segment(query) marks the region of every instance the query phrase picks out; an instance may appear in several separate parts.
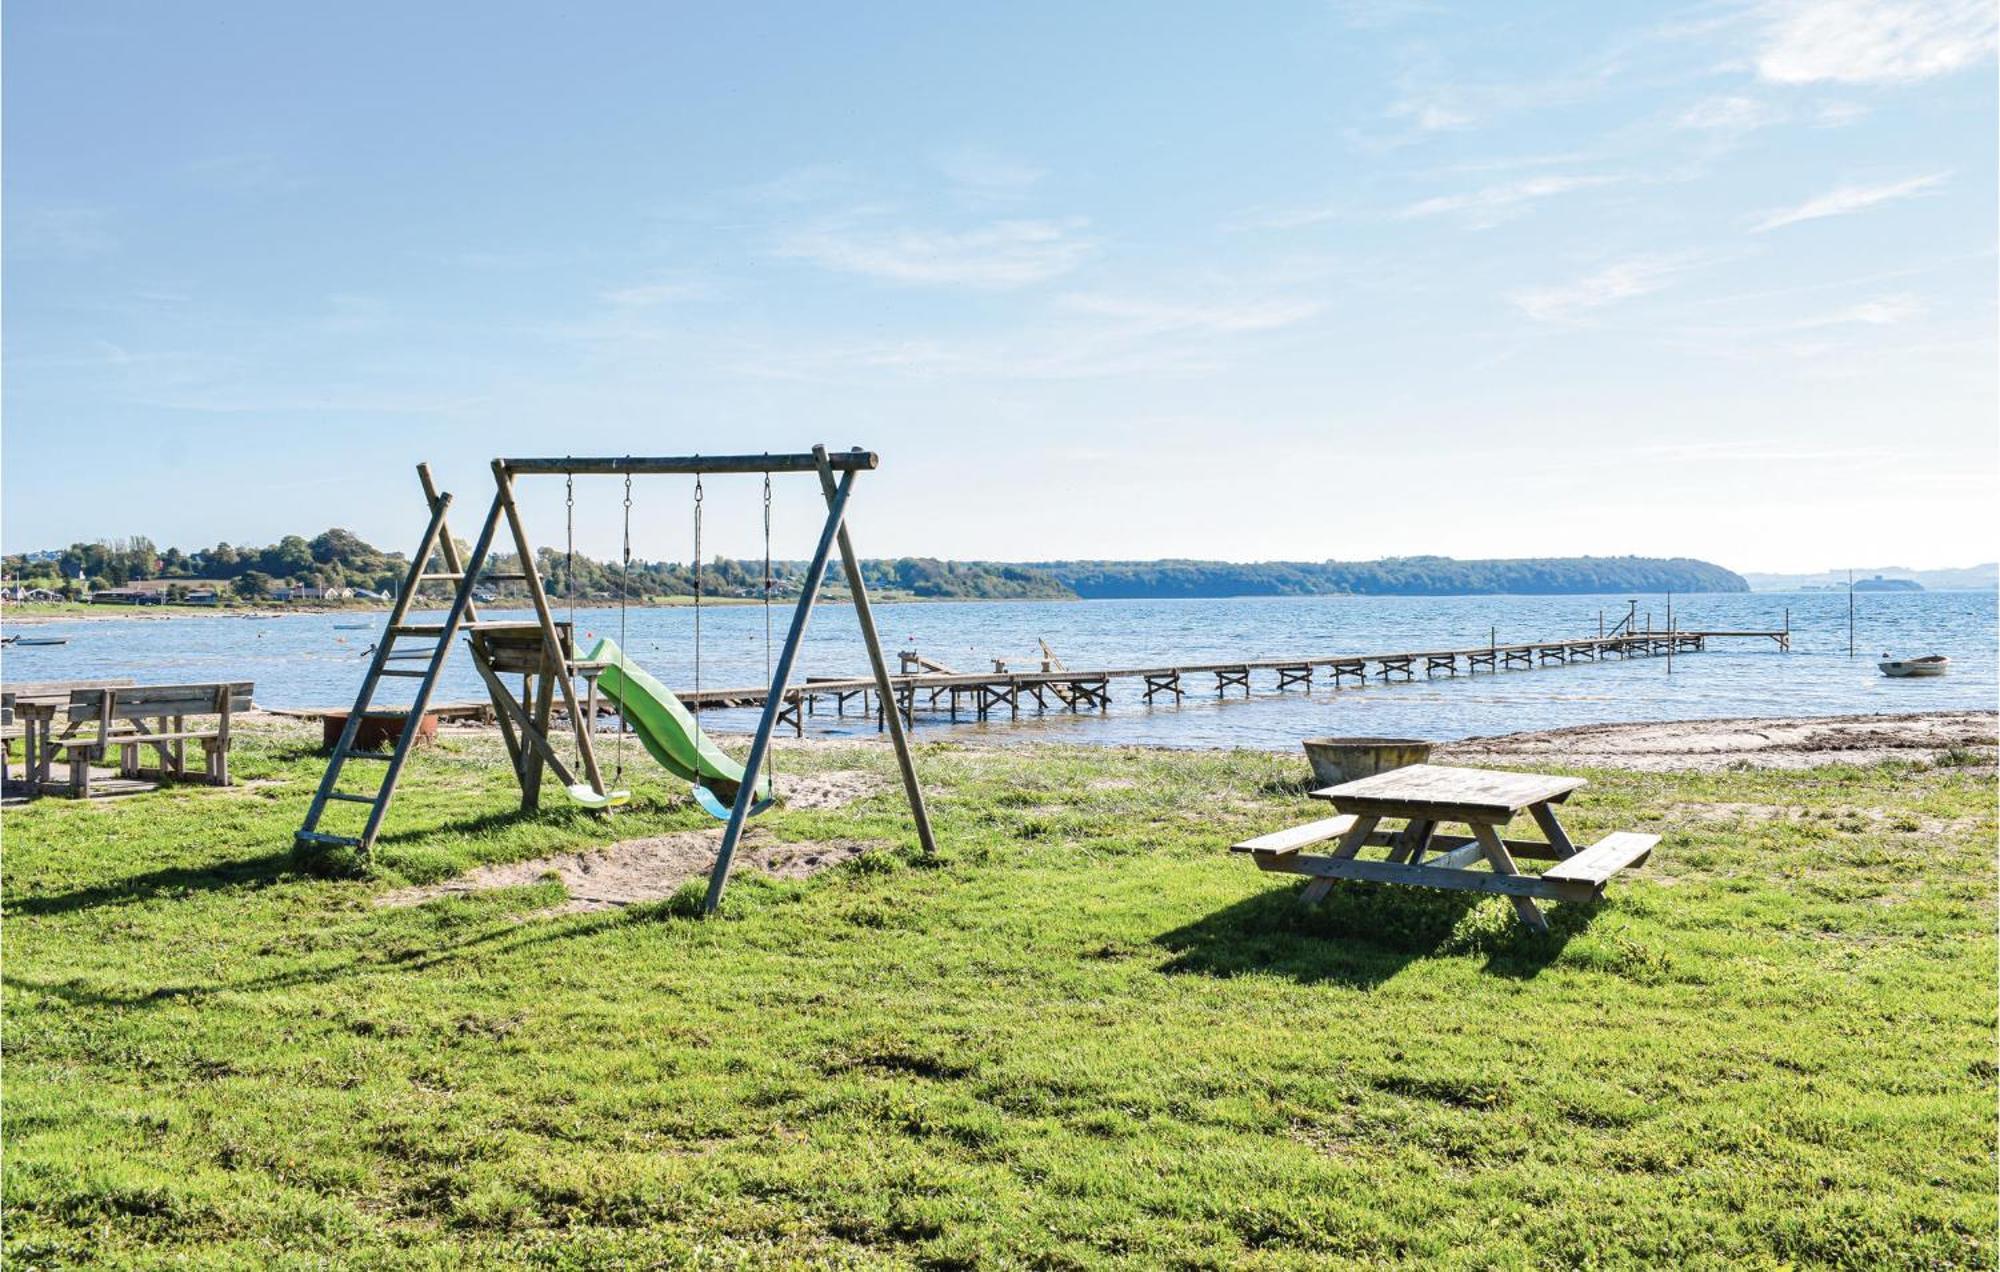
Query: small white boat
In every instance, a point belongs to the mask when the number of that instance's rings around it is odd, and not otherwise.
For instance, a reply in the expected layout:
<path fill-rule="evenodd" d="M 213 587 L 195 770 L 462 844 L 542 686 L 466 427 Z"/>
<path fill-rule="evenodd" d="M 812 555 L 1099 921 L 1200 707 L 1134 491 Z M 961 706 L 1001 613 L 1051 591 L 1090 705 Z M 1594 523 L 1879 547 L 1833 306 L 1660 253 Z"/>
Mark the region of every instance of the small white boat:
<path fill-rule="evenodd" d="M 25 647 L 63 646 L 67 644 L 68 638 L 52 638 L 12 636 L 5 639 L 5 643 Z"/>
<path fill-rule="evenodd" d="M 1940 676 L 1946 673 L 1950 660 L 1947 656 L 1934 655 L 1913 659 L 1891 659 L 1886 655 L 1877 665 L 1884 675 L 1895 678 Z"/>

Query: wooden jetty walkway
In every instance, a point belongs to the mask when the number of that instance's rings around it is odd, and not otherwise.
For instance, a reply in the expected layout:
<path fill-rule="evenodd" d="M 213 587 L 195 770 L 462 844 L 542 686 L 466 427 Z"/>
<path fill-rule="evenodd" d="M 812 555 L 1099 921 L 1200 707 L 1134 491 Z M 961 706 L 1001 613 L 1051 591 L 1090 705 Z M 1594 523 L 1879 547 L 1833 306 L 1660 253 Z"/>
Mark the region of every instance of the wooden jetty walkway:
<path fill-rule="evenodd" d="M 913 654 L 904 655 L 904 667 L 915 665 L 924 670 L 890 677 L 903 717 L 912 723 L 919 708 L 958 720 L 962 709 L 981 722 L 1002 708 L 1017 719 L 1026 704 L 1076 711 L 1108 707 L 1112 680 L 1138 680 L 1145 703 L 1170 695 L 1177 703 L 1191 690 L 1185 681 L 1212 678 L 1217 697 L 1236 689 L 1249 697 L 1254 673 L 1272 673 L 1275 690 L 1310 689 L 1321 674 L 1337 688 L 1346 683 L 1412 681 L 1418 676 L 1491 673 L 1614 658 L 1672 656 L 1705 650 L 1712 639 L 1770 639 L 1780 651 L 1790 651 L 1790 626 L 1778 630 L 1669 630 L 1462 648 L 1085 669 L 1064 668 L 1050 659 L 1037 671 L 954 672 Z M 788 689 L 779 720 L 803 734 L 805 716 L 820 714 L 827 702 L 840 717 L 857 698 L 863 718 L 872 710 L 882 728 L 883 709 L 872 677 L 811 677 Z M 685 703 L 698 709 L 761 708 L 769 690 L 764 687 L 675 691 Z"/>

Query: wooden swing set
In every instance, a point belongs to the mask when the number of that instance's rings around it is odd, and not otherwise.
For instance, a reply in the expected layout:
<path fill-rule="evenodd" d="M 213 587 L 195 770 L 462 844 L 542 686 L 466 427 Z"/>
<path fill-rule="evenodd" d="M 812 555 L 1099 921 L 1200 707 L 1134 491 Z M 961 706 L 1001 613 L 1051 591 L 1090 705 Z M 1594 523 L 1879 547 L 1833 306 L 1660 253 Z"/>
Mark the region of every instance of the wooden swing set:
<path fill-rule="evenodd" d="M 523 812 L 538 809 L 545 770 L 554 773 L 576 803 L 608 811 L 630 798 L 615 786 L 622 777 L 626 722 L 622 703 L 612 780 L 606 782 L 594 740 L 599 675 L 633 675 L 623 662 L 586 662 L 575 648 L 573 507 L 575 476 L 604 475 L 625 477 L 624 540 L 620 582 L 621 639 L 631 563 L 631 486 L 634 475 L 695 475 L 695 661 L 700 676 L 701 478 L 706 475 L 763 475 L 765 483 L 765 553 L 766 659 L 771 681 L 741 773 L 727 802 L 717 796 L 729 787 L 695 753 L 693 791 L 698 803 L 727 822 L 704 900 L 704 913 L 716 911 L 747 819 L 769 805 L 768 754 L 798 653 L 836 546 L 881 700 L 894 701 L 894 690 L 845 518 L 856 474 L 879 467 L 876 453 L 855 449 L 834 454 L 817 445 L 807 453 L 715 456 L 593 458 L 565 457 L 500 458 L 491 462 L 497 493 L 469 552 L 461 554 L 445 520 L 453 497 L 437 489 L 427 465 L 417 466 L 430 517 L 350 712 L 296 839 L 301 845 L 336 845 L 371 852 L 431 696 L 459 632 L 465 632 L 475 669 L 489 693 L 520 791 Z M 771 658 L 770 477 L 795 473 L 817 473 L 828 510 L 775 664 Z M 517 477 L 564 475 L 571 527 L 565 582 L 571 601 L 569 622 L 556 620 L 514 494 Z M 388 753 L 357 749 L 356 736 L 385 678 L 417 679 L 405 726 Z M 890 711 L 887 723 L 919 842 L 925 855 L 936 854 L 932 830 L 900 713 Z M 522 582 L 535 616 L 532 620 L 484 620 L 474 595 L 479 586 Z M 408 612 L 425 583 L 450 583 L 451 599 L 442 623 L 411 623 Z M 328 809 L 339 802 L 367 806 L 366 822 L 358 835 L 332 834 L 320 828 Z M 387 765 L 372 794 L 340 790 L 340 777 L 354 760 Z M 515 573 L 483 572 L 504 520 L 522 569 Z M 574 741 L 574 770 L 551 742 L 558 697 Z M 518 698 L 502 678 L 521 677 Z"/>

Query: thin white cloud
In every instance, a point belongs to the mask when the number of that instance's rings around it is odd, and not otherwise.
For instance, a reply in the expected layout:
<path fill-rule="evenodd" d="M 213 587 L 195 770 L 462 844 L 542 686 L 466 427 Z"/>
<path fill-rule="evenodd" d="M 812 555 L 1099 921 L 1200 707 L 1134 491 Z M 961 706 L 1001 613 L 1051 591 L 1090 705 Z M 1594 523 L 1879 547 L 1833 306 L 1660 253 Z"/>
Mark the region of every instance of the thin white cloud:
<path fill-rule="evenodd" d="M 1676 121 L 1680 127 L 1703 131 L 1726 133 L 1742 133 L 1777 124 L 1789 118 L 1787 112 L 1773 101 L 1740 95 L 1722 95 L 1703 99 L 1683 112 Z"/>
<path fill-rule="evenodd" d="M 1330 6 L 1335 14 L 1345 25 L 1358 30 L 1372 30 L 1393 26 L 1416 17 L 1434 15 L 1440 11 L 1438 6 L 1425 0 L 1330 0 Z"/>
<path fill-rule="evenodd" d="M 1221 334 L 1269 331 L 1296 324 L 1317 315 L 1325 309 L 1322 302 L 1293 298 L 1240 299 L 1204 302 L 1176 302 L 1079 292 L 1063 297 L 1060 303 L 1068 310 L 1126 321 L 1134 328 L 1150 331 L 1198 330 Z"/>
<path fill-rule="evenodd" d="M 846 165 L 828 163 L 802 165 L 770 179 L 747 186 L 736 192 L 739 199 L 754 204 L 783 206 L 821 202 L 839 198 L 851 198 L 861 183 L 858 175 Z"/>
<path fill-rule="evenodd" d="M 1882 84 L 1913 82 L 1988 63 L 1995 46 L 1995 9 L 1990 0 L 1774 0 L 1763 7 L 1764 37 L 1755 59 L 1760 77 L 1781 84 L 1837 83 Z"/>
<path fill-rule="evenodd" d="M 700 284 L 683 281 L 661 280 L 608 290 L 600 295 L 604 301 L 615 306 L 631 308 L 653 307 L 683 300 L 698 299 L 708 294 L 708 289 Z"/>
<path fill-rule="evenodd" d="M 1398 95 L 1384 112 L 1385 117 L 1400 122 L 1407 131 L 1399 135 L 1375 136 L 1350 130 L 1349 141 L 1367 150 L 1389 150 L 1436 133 L 1467 129 L 1488 124 L 1497 116 L 1570 104 L 1598 95 L 1625 70 L 1627 54 L 1616 45 L 1572 66 L 1527 78 L 1498 80 L 1473 78 L 1447 64 L 1434 53 L 1419 50 L 1408 54 L 1394 81 Z"/>
<path fill-rule="evenodd" d="M 962 148 L 938 157 L 934 162 L 961 198 L 988 201 L 1012 200 L 1024 196 L 1048 176 L 1046 169 L 1007 156 L 976 148 Z"/>
<path fill-rule="evenodd" d="M 1346 214 L 1347 210 L 1342 204 L 1329 203 L 1325 204 L 1257 209 L 1240 214 L 1225 223 L 1224 228 L 1231 230 L 1253 230 L 1258 229 L 1289 230 L 1306 228 L 1334 220 Z"/>
<path fill-rule="evenodd" d="M 1949 174 L 1935 173 L 1887 184 L 1872 186 L 1845 186 L 1808 200 L 1793 208 L 1777 210 L 1764 215 L 1752 227 L 1753 232 L 1761 233 L 1806 221 L 1846 215 L 1921 194 L 1942 184 Z"/>
<path fill-rule="evenodd" d="M 1900 293 L 1873 298 L 1818 316 L 1801 320 L 1791 325 L 1794 330 L 1850 325 L 1883 326 L 1898 324 L 1920 316 L 1925 312 L 1924 302 L 1914 294 Z"/>
<path fill-rule="evenodd" d="M 5 220 L 8 254 L 76 258 L 104 255 L 116 250 L 119 245 L 109 215 L 102 209 L 80 206 L 10 207 Z"/>
<path fill-rule="evenodd" d="M 288 161 L 276 155 L 260 152 L 245 152 L 213 155 L 190 163 L 186 168 L 189 175 L 202 184 L 231 193 L 246 194 L 288 193 L 305 187 L 309 183 Z"/>
<path fill-rule="evenodd" d="M 783 258 L 805 260 L 830 270 L 916 285 L 956 285 L 990 289 L 1010 289 L 1050 280 L 1075 270 L 1095 251 L 1095 245 L 1079 233 L 1086 223 L 1081 217 L 1061 220 L 1002 220 L 962 232 L 910 229 L 874 229 L 848 225 L 826 226 L 794 232 L 781 238 L 774 253 Z"/>
<path fill-rule="evenodd" d="M 1509 297 L 1525 315 L 1538 321 L 1563 321 L 1612 304 L 1656 292 L 1670 285 L 1675 276 L 1694 266 L 1698 261 L 1688 255 L 1636 257 L 1616 263 L 1566 284 L 1522 290 Z"/>
<path fill-rule="evenodd" d="M 1858 103 L 1839 100 L 1829 100 L 1818 104 L 1811 109 L 1809 120 L 1815 125 L 1823 127 L 1840 127 L 1853 123 L 1867 116 L 1870 112 L 1868 107 Z"/>
<path fill-rule="evenodd" d="M 1433 90 L 1426 96 L 1410 95 L 1395 103 L 1388 111 L 1390 117 L 1405 120 L 1420 132 L 1433 132 L 1460 129 L 1471 126 L 1477 119 L 1470 109 L 1460 103 L 1446 90 Z"/>
<path fill-rule="evenodd" d="M 1491 226 L 1535 201 L 1578 190 L 1615 183 L 1622 178 L 1601 174 L 1545 175 L 1487 186 L 1474 191 L 1425 199 L 1404 208 L 1399 215 L 1405 220 L 1461 213 L 1478 226 Z"/>

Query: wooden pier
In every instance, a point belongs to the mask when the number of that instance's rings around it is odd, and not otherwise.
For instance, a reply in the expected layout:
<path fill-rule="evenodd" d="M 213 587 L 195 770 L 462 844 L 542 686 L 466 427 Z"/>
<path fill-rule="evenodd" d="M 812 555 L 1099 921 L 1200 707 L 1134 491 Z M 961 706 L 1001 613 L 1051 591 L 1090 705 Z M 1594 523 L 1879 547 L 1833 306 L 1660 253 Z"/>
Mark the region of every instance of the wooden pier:
<path fill-rule="evenodd" d="M 1771 640 L 1779 651 L 1790 651 L 1789 627 L 1775 630 L 1671 630 L 1462 648 L 1074 670 L 1044 663 L 1043 670 L 979 672 L 932 671 L 930 662 L 907 656 L 904 665 L 927 669 L 890 677 L 903 719 L 913 723 L 918 711 L 983 722 L 1002 710 L 1017 719 L 1025 706 L 1044 712 L 1051 706 L 1073 712 L 1108 707 L 1112 680 L 1138 680 L 1146 704 L 1170 695 L 1177 704 L 1189 693 L 1212 689 L 1217 696 L 1253 694 L 1253 674 L 1272 673 L 1274 691 L 1311 690 L 1319 674 L 1336 689 L 1346 683 L 1407 682 L 1422 677 L 1492 674 L 1586 661 L 1679 655 L 1706 650 L 1710 641 L 1722 639 Z M 873 713 L 881 728 L 884 708 L 873 677 L 812 677 L 788 690 L 778 720 L 802 735 L 806 717 L 829 713 L 843 718 L 857 698 L 861 717 Z M 685 703 L 699 710 L 762 707 L 768 691 L 762 687 L 677 692 Z"/>

